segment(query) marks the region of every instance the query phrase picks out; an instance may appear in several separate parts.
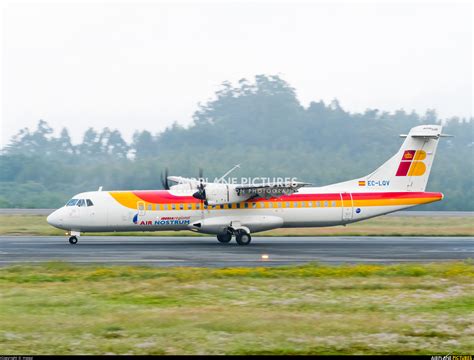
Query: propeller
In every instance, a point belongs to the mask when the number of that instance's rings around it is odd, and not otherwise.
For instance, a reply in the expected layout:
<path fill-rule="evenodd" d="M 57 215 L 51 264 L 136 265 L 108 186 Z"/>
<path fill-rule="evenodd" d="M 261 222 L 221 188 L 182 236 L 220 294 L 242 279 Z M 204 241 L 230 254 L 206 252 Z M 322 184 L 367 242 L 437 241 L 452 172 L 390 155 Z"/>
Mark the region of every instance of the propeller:
<path fill-rule="evenodd" d="M 170 188 L 168 180 L 168 168 L 165 168 L 165 175 L 163 178 L 163 173 L 160 174 L 161 180 L 162 185 L 165 190 L 169 190 Z"/>
<path fill-rule="evenodd" d="M 199 178 L 198 176 L 199 183 L 197 187 L 198 191 L 196 191 L 193 195 L 194 198 L 201 200 L 201 209 L 204 201 L 205 206 L 206 204 L 207 206 L 206 194 L 204 181 L 203 174 L 203 169 L 201 168 L 199 168 Z"/>

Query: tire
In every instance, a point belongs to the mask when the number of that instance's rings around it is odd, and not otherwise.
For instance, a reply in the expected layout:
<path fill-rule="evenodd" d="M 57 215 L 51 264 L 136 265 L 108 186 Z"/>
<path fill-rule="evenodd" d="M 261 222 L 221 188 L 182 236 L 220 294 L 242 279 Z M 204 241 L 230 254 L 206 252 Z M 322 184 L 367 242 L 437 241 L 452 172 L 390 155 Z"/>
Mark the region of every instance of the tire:
<path fill-rule="evenodd" d="M 251 235 L 246 232 L 241 230 L 241 231 L 238 232 L 236 236 L 236 242 L 240 245 L 246 245 L 250 244 L 251 240 Z"/>
<path fill-rule="evenodd" d="M 78 240 L 76 236 L 71 236 L 69 239 L 69 243 L 73 245 L 76 244 L 77 244 Z"/>
<path fill-rule="evenodd" d="M 230 242 L 232 238 L 232 234 L 227 233 L 225 234 L 217 235 L 217 240 L 221 243 L 228 243 Z"/>

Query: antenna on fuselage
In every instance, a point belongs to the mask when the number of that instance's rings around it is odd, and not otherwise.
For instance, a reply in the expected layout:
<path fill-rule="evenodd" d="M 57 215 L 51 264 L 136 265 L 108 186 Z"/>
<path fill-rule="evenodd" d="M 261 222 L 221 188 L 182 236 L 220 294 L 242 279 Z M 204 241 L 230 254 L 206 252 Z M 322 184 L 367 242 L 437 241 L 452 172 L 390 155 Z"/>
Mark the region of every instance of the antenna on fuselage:
<path fill-rule="evenodd" d="M 236 165 L 228 171 L 215 182 L 219 183 L 227 176 L 236 169 L 239 168 L 240 168 L 240 164 L 238 164 Z"/>
<path fill-rule="evenodd" d="M 98 190 L 100 193 L 102 191 L 103 187 L 104 186 L 100 186 Z"/>

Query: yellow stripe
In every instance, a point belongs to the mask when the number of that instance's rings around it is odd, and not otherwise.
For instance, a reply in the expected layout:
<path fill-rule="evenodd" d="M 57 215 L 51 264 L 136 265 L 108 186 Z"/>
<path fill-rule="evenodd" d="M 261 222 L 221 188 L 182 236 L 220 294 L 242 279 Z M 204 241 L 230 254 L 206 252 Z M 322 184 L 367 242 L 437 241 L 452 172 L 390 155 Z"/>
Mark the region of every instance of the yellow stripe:
<path fill-rule="evenodd" d="M 140 202 L 145 203 L 144 201 L 135 195 L 131 192 L 109 192 L 110 195 L 118 202 L 122 205 L 129 208 L 133 209 L 137 209 L 137 203 Z"/>

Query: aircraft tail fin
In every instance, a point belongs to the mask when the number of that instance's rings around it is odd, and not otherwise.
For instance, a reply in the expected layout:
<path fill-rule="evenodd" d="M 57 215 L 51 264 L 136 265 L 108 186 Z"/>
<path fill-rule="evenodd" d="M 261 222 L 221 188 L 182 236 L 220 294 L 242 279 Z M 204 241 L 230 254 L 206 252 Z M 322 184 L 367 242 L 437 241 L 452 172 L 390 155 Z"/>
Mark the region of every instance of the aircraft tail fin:
<path fill-rule="evenodd" d="M 442 134 L 442 125 L 421 125 L 412 128 L 407 135 L 399 135 L 406 139 L 397 153 L 372 173 L 360 178 L 328 186 L 331 188 L 337 188 L 352 189 L 360 191 L 380 191 L 403 192 L 410 191 L 417 192 L 421 192 L 425 191 L 439 140 L 440 137 L 450 136 Z"/>
<path fill-rule="evenodd" d="M 421 192 L 425 191 L 439 140 L 442 135 L 442 125 L 421 125 L 411 129 L 407 135 L 400 135 L 406 139 L 397 153 L 391 158 L 376 170 L 370 174 L 358 180 L 358 187 L 366 186 L 366 188 L 375 187 L 390 191 L 414 191 Z"/>

